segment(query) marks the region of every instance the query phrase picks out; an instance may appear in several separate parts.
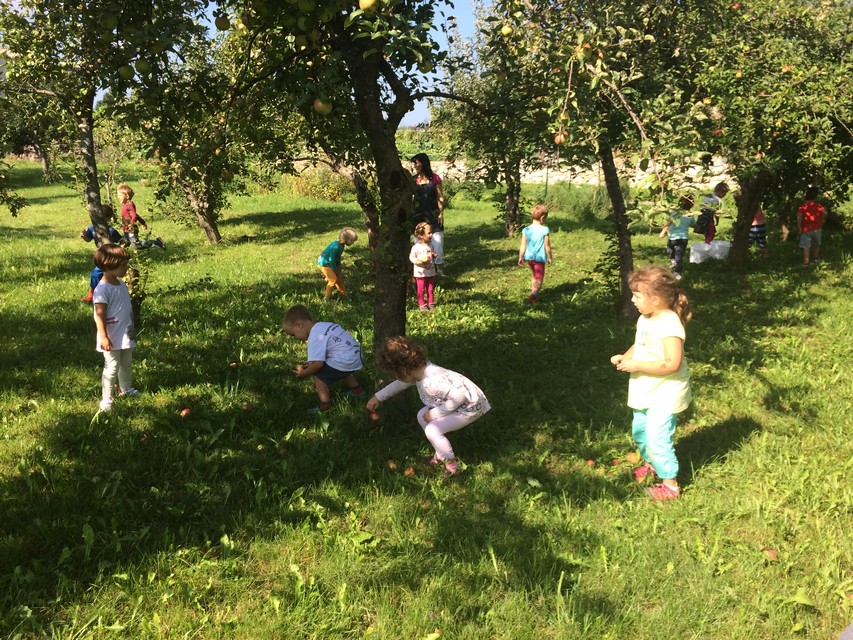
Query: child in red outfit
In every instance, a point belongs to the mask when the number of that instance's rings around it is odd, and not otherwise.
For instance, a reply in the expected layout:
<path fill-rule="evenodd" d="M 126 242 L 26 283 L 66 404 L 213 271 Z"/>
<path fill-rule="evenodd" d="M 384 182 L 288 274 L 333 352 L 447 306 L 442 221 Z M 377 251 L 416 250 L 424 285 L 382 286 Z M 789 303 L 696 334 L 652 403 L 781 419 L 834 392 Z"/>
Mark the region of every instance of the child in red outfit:
<path fill-rule="evenodd" d="M 122 232 L 124 240 L 127 245 L 142 249 L 146 249 L 156 246 L 165 249 L 162 239 L 158 237 L 153 240 L 138 241 L 138 227 L 141 225 L 143 229 L 148 230 L 147 224 L 143 218 L 137 214 L 136 208 L 132 200 L 134 193 L 133 189 L 125 183 L 121 183 L 117 188 L 119 199 L 122 205 L 121 214 L 121 222 Z"/>
<path fill-rule="evenodd" d="M 811 262 L 815 264 L 821 263 L 820 254 L 822 227 L 827 213 L 825 207 L 816 201 L 820 191 L 815 187 L 809 187 L 804 194 L 805 202 L 798 207 L 797 222 L 800 238 L 799 245 L 803 252 L 803 265 L 808 266 Z"/>

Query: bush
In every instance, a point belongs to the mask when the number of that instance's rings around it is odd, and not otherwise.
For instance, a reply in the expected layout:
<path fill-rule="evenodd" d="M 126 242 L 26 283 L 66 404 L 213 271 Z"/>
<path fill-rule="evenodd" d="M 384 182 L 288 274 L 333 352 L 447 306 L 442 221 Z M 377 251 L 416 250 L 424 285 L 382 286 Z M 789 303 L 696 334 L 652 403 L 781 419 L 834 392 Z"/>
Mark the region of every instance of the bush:
<path fill-rule="evenodd" d="M 356 202 L 356 193 L 352 181 L 326 167 L 311 167 L 298 174 L 284 176 L 282 182 L 282 189 L 286 194 L 315 199 L 321 199 L 336 202 Z"/>

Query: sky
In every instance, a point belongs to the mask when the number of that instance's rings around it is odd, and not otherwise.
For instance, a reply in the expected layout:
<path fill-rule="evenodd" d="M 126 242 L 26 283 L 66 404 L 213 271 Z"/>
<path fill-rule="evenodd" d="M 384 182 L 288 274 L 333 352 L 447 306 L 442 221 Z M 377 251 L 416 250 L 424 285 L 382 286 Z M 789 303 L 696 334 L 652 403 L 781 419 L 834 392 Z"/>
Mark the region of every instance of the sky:
<path fill-rule="evenodd" d="M 468 38 L 474 34 L 474 12 L 472 0 L 454 0 L 454 11 L 457 21 L 458 29 L 463 37 Z M 427 101 L 419 101 L 415 106 L 414 110 L 405 116 L 401 123 L 403 127 L 416 125 L 429 120 L 429 113 Z M 443 34 L 439 32 L 438 41 L 442 48 L 446 48 L 446 42 Z"/>

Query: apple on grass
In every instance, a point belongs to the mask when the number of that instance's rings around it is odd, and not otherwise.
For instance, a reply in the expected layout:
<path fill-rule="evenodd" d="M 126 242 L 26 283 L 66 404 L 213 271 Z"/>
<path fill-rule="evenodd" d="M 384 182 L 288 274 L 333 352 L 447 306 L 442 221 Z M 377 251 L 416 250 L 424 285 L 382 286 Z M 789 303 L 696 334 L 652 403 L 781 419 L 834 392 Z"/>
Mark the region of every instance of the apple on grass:
<path fill-rule="evenodd" d="M 371 411 L 369 415 L 370 420 L 373 421 L 377 421 L 381 418 L 379 413 L 375 411 Z"/>
<path fill-rule="evenodd" d="M 181 417 L 185 417 L 189 415 L 191 413 L 191 409 L 187 407 L 188 408 L 185 408 L 180 411 L 180 415 Z"/>

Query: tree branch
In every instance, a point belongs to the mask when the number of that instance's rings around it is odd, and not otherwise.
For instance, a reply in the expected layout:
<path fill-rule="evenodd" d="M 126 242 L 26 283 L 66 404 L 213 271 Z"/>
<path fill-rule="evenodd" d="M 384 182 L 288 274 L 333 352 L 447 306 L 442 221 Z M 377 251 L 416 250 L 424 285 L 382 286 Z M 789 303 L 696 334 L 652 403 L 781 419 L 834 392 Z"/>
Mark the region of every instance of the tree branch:
<path fill-rule="evenodd" d="M 484 113 L 490 113 L 491 111 L 482 105 L 472 99 L 443 91 L 434 91 L 427 91 L 414 93 L 411 97 L 414 101 L 431 97 L 439 97 L 465 103 Z"/>

